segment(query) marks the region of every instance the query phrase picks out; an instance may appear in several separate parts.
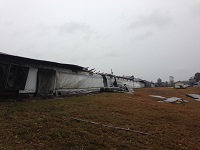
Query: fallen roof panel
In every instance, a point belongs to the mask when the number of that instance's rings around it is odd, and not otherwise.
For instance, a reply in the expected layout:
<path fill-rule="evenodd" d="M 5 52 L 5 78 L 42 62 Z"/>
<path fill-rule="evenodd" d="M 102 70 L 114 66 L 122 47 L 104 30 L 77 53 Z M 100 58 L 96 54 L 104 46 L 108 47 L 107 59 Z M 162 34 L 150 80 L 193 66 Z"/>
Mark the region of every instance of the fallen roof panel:
<path fill-rule="evenodd" d="M 200 95 L 196 94 L 186 94 L 186 96 L 193 98 L 198 101 L 200 101 Z"/>

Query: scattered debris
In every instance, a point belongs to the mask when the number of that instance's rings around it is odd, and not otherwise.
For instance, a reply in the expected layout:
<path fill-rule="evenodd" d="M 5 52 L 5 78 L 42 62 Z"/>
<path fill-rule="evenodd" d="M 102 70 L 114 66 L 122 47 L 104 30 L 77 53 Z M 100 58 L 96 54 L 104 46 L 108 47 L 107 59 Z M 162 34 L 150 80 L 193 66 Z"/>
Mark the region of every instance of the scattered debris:
<path fill-rule="evenodd" d="M 163 102 L 170 103 L 184 103 L 189 101 L 185 100 L 181 99 L 183 98 L 172 97 L 170 98 L 169 98 L 165 100 L 163 100 Z"/>
<path fill-rule="evenodd" d="M 112 128 L 120 130 L 128 131 L 137 133 L 145 135 L 149 135 L 149 133 L 142 132 L 140 131 L 134 130 L 127 128 L 117 127 L 110 125 L 103 124 L 91 121 L 90 121 L 83 119 L 73 117 L 69 117 L 70 119 L 82 122 L 90 123 L 91 124 L 100 125 L 106 127 Z"/>
<path fill-rule="evenodd" d="M 161 99 L 165 99 L 167 97 L 164 97 L 156 95 L 149 95 L 149 96 Z"/>
<path fill-rule="evenodd" d="M 179 81 L 178 81 L 174 83 L 174 88 L 177 89 L 185 89 L 187 86 L 183 83 L 185 82 Z"/>
<path fill-rule="evenodd" d="M 181 98 L 174 97 L 168 98 L 162 96 L 154 95 L 149 95 L 149 96 L 161 99 L 165 99 L 164 100 L 160 100 L 157 102 L 161 102 L 172 103 L 185 103 L 189 101 L 185 100 L 184 100 Z"/>
<path fill-rule="evenodd" d="M 200 95 L 196 94 L 186 94 L 186 96 L 193 98 L 198 101 L 200 101 Z"/>

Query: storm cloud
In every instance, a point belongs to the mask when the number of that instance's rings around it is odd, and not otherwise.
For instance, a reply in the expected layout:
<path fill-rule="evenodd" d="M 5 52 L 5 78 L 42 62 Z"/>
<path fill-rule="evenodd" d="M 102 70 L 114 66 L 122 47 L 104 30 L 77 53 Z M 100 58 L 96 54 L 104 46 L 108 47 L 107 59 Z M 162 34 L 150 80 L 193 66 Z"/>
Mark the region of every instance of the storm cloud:
<path fill-rule="evenodd" d="M 169 12 L 163 12 L 159 10 L 153 10 L 150 14 L 139 16 L 135 19 L 134 17 L 134 21 L 132 21 L 131 25 L 130 23 L 129 29 L 146 28 L 163 29 L 168 26 L 169 26 L 172 21 L 172 19 L 170 17 Z"/>
<path fill-rule="evenodd" d="M 60 29 L 59 29 L 61 33 L 68 33 L 72 34 L 81 32 L 84 33 L 90 33 L 91 31 L 90 27 L 88 27 L 90 26 L 84 23 L 70 22 L 71 23 L 66 23 L 60 26 Z"/>
<path fill-rule="evenodd" d="M 20 0 L 16 1 L 12 0 L 0 0 L 0 52 L 32 58 L 80 65 L 85 67 L 96 68 L 97 71 L 110 73 L 111 68 L 116 75 L 133 75 L 151 81 L 156 81 L 159 77 L 164 81 L 168 80 L 170 76 L 174 76 L 175 80 L 187 80 L 197 72 L 199 72 L 199 68 L 200 61 L 199 57 L 200 53 L 200 18 L 200 5 L 199 0 L 177 0 L 173 1 L 155 0 L 145 0 L 135 1 L 129 0 L 125 1 L 117 0 L 104 0 L 100 1 L 96 0 L 78 0 L 72 1 L 60 0 L 56 1 L 52 0 L 34 1 Z"/>

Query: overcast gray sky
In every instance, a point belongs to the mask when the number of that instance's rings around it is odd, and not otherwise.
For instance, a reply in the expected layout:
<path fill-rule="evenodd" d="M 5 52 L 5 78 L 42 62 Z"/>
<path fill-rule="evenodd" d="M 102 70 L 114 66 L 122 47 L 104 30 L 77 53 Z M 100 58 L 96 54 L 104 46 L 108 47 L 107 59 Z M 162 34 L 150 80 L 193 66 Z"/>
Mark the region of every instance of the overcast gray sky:
<path fill-rule="evenodd" d="M 132 75 L 151 81 L 156 81 L 159 77 L 164 81 L 168 81 L 171 75 L 175 77 L 175 80 L 187 80 L 197 72 L 200 72 L 200 0 L 106 0 L 0 0 L 0 51 L 6 53 L 27 57 L 64 63 L 74 64 L 86 67 L 94 68 L 98 71 L 109 73 L 112 68 L 115 75 Z"/>

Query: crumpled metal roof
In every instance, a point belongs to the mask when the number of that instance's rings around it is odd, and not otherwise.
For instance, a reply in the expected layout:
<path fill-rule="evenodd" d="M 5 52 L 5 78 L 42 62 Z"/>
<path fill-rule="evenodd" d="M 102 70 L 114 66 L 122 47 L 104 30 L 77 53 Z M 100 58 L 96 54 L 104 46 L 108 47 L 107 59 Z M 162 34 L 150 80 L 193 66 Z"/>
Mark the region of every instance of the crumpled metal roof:
<path fill-rule="evenodd" d="M 31 65 L 42 66 L 55 67 L 74 70 L 80 71 L 85 69 L 86 68 L 77 65 L 67 64 L 60 63 L 56 62 L 41 60 L 40 60 L 29 58 L 18 56 L 8 54 L 1 52 L 0 53 L 0 61 L 3 62 L 7 62 L 20 65 Z"/>

